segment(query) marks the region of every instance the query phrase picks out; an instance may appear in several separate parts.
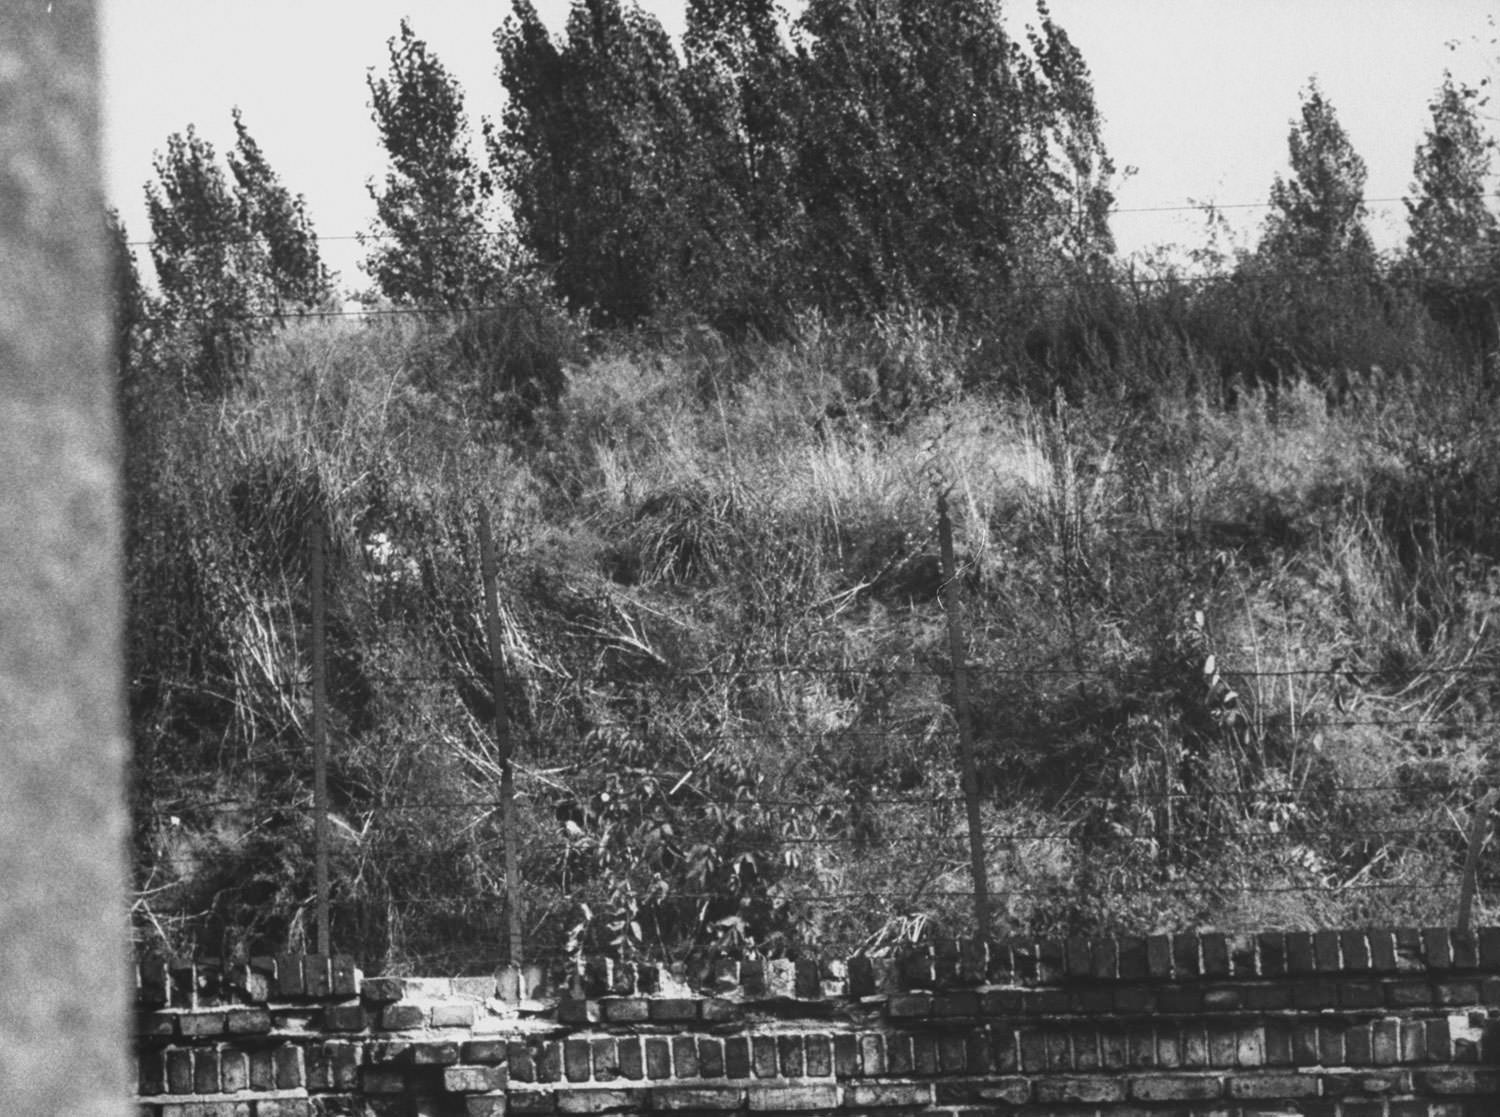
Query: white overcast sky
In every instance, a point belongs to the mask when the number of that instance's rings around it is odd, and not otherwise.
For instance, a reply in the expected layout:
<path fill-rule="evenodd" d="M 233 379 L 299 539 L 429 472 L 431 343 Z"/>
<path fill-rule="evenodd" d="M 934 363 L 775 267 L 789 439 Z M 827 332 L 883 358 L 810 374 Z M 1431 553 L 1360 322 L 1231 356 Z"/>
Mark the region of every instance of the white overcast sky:
<path fill-rule="evenodd" d="M 1393 247 L 1402 240 L 1404 211 L 1397 200 L 1409 187 L 1413 150 L 1425 129 L 1428 102 L 1447 69 L 1471 84 L 1500 77 L 1500 46 L 1486 0 L 1050 0 L 1052 15 L 1072 36 L 1092 70 L 1110 150 L 1118 165 L 1138 168 L 1118 191 L 1121 210 L 1146 210 L 1209 201 L 1228 207 L 1264 204 L 1273 175 L 1286 169 L 1287 135 L 1304 83 L 1315 74 L 1368 166 L 1373 231 L 1380 247 Z M 464 87 L 471 120 L 498 114 L 501 95 L 491 34 L 511 8 L 504 0 L 119 0 L 104 0 L 107 196 L 121 210 L 133 242 L 149 236 L 141 194 L 154 156 L 169 134 L 192 124 L 223 153 L 232 143 L 231 107 L 236 106 L 287 187 L 305 196 L 327 257 L 348 289 L 365 286 L 353 233 L 368 228 L 373 212 L 364 184 L 385 169 L 368 108 L 365 72 L 385 65 L 385 44 L 404 14 Z M 1121 249 L 1129 253 L 1159 243 L 1201 241 L 1202 217 L 1194 212 L 1120 212 L 1112 223 Z M 675 35 L 681 32 L 683 0 L 643 0 Z M 536 0 L 544 20 L 556 31 L 566 16 L 568 0 Z M 1230 208 L 1225 212 L 1252 236 L 1264 210 Z M 1008 18 L 1031 20 L 1032 4 L 1013 0 Z M 1486 108 L 1490 135 L 1500 134 L 1500 106 Z"/>

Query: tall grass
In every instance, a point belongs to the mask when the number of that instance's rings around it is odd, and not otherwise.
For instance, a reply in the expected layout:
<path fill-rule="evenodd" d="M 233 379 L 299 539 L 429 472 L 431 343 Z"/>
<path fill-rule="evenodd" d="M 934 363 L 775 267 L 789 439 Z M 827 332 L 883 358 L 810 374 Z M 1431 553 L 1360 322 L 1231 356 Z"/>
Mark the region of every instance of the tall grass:
<path fill-rule="evenodd" d="M 711 946 L 764 951 L 879 949 L 904 936 L 965 929 L 969 909 L 933 499 L 948 492 L 961 554 L 990 877 L 1002 902 L 995 934 L 1446 920 L 1466 811 L 1490 764 L 1485 740 L 1496 684 L 1500 546 L 1485 514 L 1500 486 L 1487 429 L 1495 407 L 1431 349 L 1422 368 L 1211 382 L 1203 348 L 1135 324 L 1116 343 L 1079 350 L 1113 365 L 1036 394 L 1024 350 L 927 314 L 847 328 L 810 320 L 791 342 L 727 345 L 702 329 L 655 345 L 569 349 L 547 398 L 498 410 L 451 384 L 490 384 L 462 361 L 508 368 L 493 351 L 414 324 L 303 328 L 263 346 L 241 388 L 213 405 L 163 396 L 137 509 L 132 556 L 133 717 L 143 748 L 137 799 L 140 934 L 178 948 L 257 949 L 308 934 L 306 523 L 321 515 L 332 537 L 337 933 L 373 966 L 461 968 L 490 962 L 500 915 L 488 646 L 480 616 L 473 506 L 487 500 L 502 524 L 504 640 L 519 751 L 528 935 L 538 953 L 588 948 L 676 955 Z"/>

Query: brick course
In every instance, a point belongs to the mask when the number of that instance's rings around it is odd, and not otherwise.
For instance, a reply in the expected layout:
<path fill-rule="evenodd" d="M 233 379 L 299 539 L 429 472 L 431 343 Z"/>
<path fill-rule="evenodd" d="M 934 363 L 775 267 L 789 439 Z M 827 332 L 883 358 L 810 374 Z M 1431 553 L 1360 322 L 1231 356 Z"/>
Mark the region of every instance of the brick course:
<path fill-rule="evenodd" d="M 1085 1113 L 1092 1117 L 1139 1117 L 1167 1112 L 1398 1117 L 1500 1112 L 1500 927 L 1464 934 L 1445 928 L 1155 936 L 1011 944 L 940 940 L 891 957 L 832 963 L 719 959 L 674 971 L 595 958 L 554 976 L 558 996 L 504 1004 L 504 981 L 365 977 L 344 957 L 281 955 L 228 966 L 144 957 L 138 964 L 137 1084 L 141 1114 L 269 1116 L 369 1107 L 383 1114 L 754 1113 L 988 1117 L 1000 1113 Z"/>

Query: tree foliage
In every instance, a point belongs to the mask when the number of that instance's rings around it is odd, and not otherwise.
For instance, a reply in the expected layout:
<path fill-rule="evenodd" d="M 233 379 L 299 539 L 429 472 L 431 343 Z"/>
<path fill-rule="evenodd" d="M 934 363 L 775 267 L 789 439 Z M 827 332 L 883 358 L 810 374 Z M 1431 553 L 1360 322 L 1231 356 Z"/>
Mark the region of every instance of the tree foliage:
<path fill-rule="evenodd" d="M 572 7 L 562 42 L 554 42 L 529 0 L 519 0 L 496 38 L 508 104 L 490 143 L 492 165 L 512 196 L 516 219 L 526 245 L 548 269 L 559 293 L 575 308 L 587 308 L 607 323 L 634 323 L 669 304 L 679 292 L 689 289 L 716 252 L 727 196 L 707 167 L 703 147 L 683 92 L 681 68 L 670 39 L 653 15 L 618 0 L 580 0 Z"/>
<path fill-rule="evenodd" d="M 377 209 L 377 227 L 365 241 L 369 251 L 364 267 L 384 296 L 398 304 L 446 308 L 478 306 L 494 296 L 505 274 L 507 255 L 503 239 L 489 211 L 491 181 L 470 155 L 468 121 L 461 87 L 405 19 L 397 36 L 387 41 L 389 64 L 386 75 L 367 74 L 373 119 L 391 163 L 382 185 L 367 184 Z"/>
<path fill-rule="evenodd" d="M 278 180 L 236 109 L 234 116 L 237 139 L 230 161 L 233 185 L 218 163 L 212 146 L 190 125 L 184 133 L 172 134 L 155 160 L 156 181 L 146 185 L 147 210 L 152 230 L 151 253 L 161 295 L 160 313 L 166 360 L 188 388 L 217 394 L 233 383 L 244 367 L 256 337 L 279 325 L 288 315 L 320 306 L 331 294 L 331 276 L 321 262 L 316 237 L 301 196 L 292 196 Z"/>
<path fill-rule="evenodd" d="M 1478 91 L 1455 83 L 1448 74 L 1430 105 L 1431 123 L 1414 156 L 1411 196 L 1406 203 L 1408 213 L 1407 264 L 1430 311 L 1476 350 L 1487 371 L 1492 368 L 1500 338 L 1500 223 L 1485 201 L 1493 140 L 1485 136 L 1477 117 Z"/>
<path fill-rule="evenodd" d="M 619 0 L 576 0 L 562 41 L 550 37 L 529 0 L 519 0 L 497 39 L 509 106 L 491 139 L 491 164 L 514 199 L 519 233 L 572 304 L 613 322 L 633 322 L 664 311 L 693 309 L 712 319 L 768 320 L 807 307 L 833 312 L 862 312 L 904 305 L 970 309 L 994 300 L 1015 276 L 1066 260 L 1100 260 L 1112 249 L 1106 219 L 1113 169 L 1103 145 L 1087 67 L 1045 7 L 1026 44 L 1011 40 L 993 0 L 812 0 L 794 25 L 768 0 L 696 0 L 688 6 L 683 63 L 653 17 Z"/>
<path fill-rule="evenodd" d="M 1275 176 L 1270 193 L 1270 209 L 1257 252 L 1265 262 L 1289 269 L 1304 268 L 1333 273 L 1363 271 L 1374 265 L 1374 249 L 1365 224 L 1364 188 L 1367 175 L 1365 162 L 1354 150 L 1330 102 L 1312 80 L 1303 94 L 1299 122 L 1294 123 L 1288 137 L 1291 177 Z"/>

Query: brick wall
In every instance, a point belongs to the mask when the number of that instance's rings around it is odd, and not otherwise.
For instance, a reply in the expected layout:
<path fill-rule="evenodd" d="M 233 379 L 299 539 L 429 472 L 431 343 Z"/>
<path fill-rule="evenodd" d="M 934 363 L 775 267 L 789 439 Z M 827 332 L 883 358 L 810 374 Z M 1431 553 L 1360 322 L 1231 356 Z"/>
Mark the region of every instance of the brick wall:
<path fill-rule="evenodd" d="M 938 942 L 893 958 L 828 963 L 724 960 L 670 969 L 592 959 L 569 973 L 446 979 L 363 977 L 343 959 L 289 955 L 228 967 L 147 960 L 139 965 L 138 1089 L 142 1112 L 157 1117 L 275 1117 L 321 1113 L 485 1117 L 507 1114 L 755 1113 L 986 1117 L 1002 1113 L 1110 1117 L 1137 1115 L 1443 1117 L 1500 1116 L 1500 927 L 1466 935 L 1446 929 L 1174 936 L 1033 943 Z"/>

